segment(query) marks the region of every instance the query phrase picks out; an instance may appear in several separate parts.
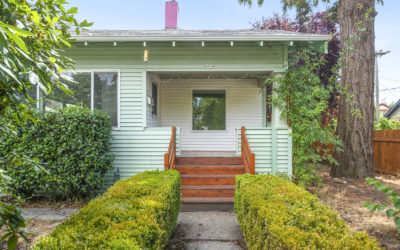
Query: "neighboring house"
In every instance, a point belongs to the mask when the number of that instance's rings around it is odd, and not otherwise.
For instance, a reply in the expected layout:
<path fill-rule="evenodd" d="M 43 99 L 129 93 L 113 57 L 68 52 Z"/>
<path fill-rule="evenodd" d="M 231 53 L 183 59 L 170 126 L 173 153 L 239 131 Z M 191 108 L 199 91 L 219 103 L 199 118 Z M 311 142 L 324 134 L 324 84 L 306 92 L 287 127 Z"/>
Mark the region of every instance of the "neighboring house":
<path fill-rule="evenodd" d="M 224 157 L 241 155 L 241 126 L 245 127 L 250 147 L 255 156 L 255 172 L 266 173 L 285 172 L 292 175 L 291 131 L 277 107 L 272 108 L 271 120 L 267 121 L 267 100 L 264 85 L 265 78 L 274 73 L 284 72 L 288 66 L 288 55 L 294 46 L 305 46 L 309 44 L 322 50 L 326 48 L 326 41 L 330 36 L 270 30 L 265 31 L 247 30 L 184 30 L 176 29 L 175 15 L 176 11 L 166 10 L 166 30 L 139 31 L 129 30 L 91 30 L 76 36 L 74 47 L 67 50 L 66 55 L 76 61 L 76 70 L 68 73 L 78 84 L 67 83 L 75 93 L 75 97 L 69 97 L 62 93 L 55 93 L 51 96 L 45 97 L 44 106 L 48 109 L 71 104 L 82 103 L 93 109 L 100 109 L 110 115 L 113 128 L 112 152 L 115 156 L 114 167 L 120 171 L 121 178 L 125 178 L 142 171 L 164 168 L 164 155 L 167 151 L 171 138 L 172 127 L 176 125 L 176 156 Z"/>
<path fill-rule="evenodd" d="M 391 107 L 384 116 L 385 117 L 389 119 L 398 120 L 400 120 L 400 100 L 398 100 L 392 107 L 392 109 Z"/>
<path fill-rule="evenodd" d="M 385 104 L 381 103 L 382 104 L 379 104 L 380 117 L 385 116 L 385 115 L 390 109 L 390 107 Z"/>

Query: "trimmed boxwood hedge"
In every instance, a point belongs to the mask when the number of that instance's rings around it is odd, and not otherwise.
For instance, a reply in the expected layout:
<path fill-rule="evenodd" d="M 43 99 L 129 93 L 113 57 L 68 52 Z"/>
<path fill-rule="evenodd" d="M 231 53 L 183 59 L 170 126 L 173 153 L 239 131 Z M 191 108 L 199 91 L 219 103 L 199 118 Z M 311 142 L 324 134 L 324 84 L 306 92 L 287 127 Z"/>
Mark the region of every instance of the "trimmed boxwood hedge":
<path fill-rule="evenodd" d="M 175 228 L 180 205 L 180 174 L 174 170 L 167 171 L 149 171 L 138 174 L 128 179 L 120 181 L 113 186 L 102 196 L 93 200 L 79 212 L 58 226 L 51 234 L 40 239 L 33 249 L 164 249 L 172 232 Z"/>
<path fill-rule="evenodd" d="M 243 175 L 237 177 L 236 182 L 235 203 L 234 205 L 239 223 L 249 249 L 379 249 L 376 239 L 369 238 L 367 234 L 363 232 L 350 232 L 344 221 L 338 218 L 337 213 L 320 203 L 317 198 L 302 188 L 289 181 L 273 175 Z"/>

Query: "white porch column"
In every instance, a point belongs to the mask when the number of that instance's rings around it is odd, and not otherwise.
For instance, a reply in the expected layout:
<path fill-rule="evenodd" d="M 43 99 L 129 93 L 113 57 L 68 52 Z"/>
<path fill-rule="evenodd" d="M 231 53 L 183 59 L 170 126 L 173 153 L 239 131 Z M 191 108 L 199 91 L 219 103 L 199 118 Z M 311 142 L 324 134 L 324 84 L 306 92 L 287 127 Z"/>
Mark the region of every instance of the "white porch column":
<path fill-rule="evenodd" d="M 285 125 L 289 125 L 287 123 L 287 118 L 281 116 L 282 112 L 283 111 L 279 108 L 273 105 L 272 109 L 271 122 L 271 126 L 273 127 Z M 273 88 L 273 92 L 277 85 L 278 83 L 274 83 Z"/>

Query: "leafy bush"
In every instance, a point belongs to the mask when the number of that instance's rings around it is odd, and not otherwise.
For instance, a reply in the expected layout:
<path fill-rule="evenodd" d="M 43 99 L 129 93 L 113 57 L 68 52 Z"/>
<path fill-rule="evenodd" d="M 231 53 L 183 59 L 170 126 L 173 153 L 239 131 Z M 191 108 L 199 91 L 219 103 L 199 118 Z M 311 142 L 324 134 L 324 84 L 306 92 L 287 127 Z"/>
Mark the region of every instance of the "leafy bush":
<path fill-rule="evenodd" d="M 394 208 L 394 209 L 390 208 L 386 209 L 386 213 L 387 217 L 392 218 L 393 218 L 395 224 L 397 228 L 397 230 L 400 234 L 400 197 L 399 193 L 394 191 L 393 189 L 389 187 L 377 180 L 372 178 L 367 178 L 366 180 L 369 185 L 374 185 L 378 191 L 381 191 L 387 196 L 388 200 L 392 201 Z M 362 205 L 372 211 L 376 210 L 381 211 L 387 208 L 388 204 L 384 203 L 379 204 L 370 202 L 366 202 Z"/>
<path fill-rule="evenodd" d="M 318 165 L 314 164 L 303 164 L 294 168 L 294 172 L 293 181 L 297 184 L 302 187 L 308 187 L 312 186 L 316 187 L 320 187 L 322 183 L 322 181 L 321 177 L 317 172 Z"/>
<path fill-rule="evenodd" d="M 375 122 L 375 130 L 389 130 L 400 129 L 400 121 L 396 120 L 392 120 L 384 117 L 382 117 L 379 123 Z"/>
<path fill-rule="evenodd" d="M 16 125 L 17 136 L 2 137 L 0 145 L 0 158 L 3 157 L 6 163 L 3 167 L 12 179 L 12 187 L 19 194 L 25 196 L 34 196 L 43 193 L 49 193 L 55 198 L 79 199 L 94 196 L 104 184 L 105 173 L 112 168 L 112 162 L 113 156 L 109 153 L 111 140 L 111 127 L 108 116 L 99 110 L 92 111 L 83 107 L 68 107 L 56 112 L 47 112 L 43 114 L 37 114 L 36 122 L 28 121 L 20 125 Z"/>
<path fill-rule="evenodd" d="M 22 236 L 25 241 L 29 241 L 25 233 L 21 228 L 26 226 L 25 220 L 22 215 L 21 209 L 16 206 L 18 205 L 0 201 L 0 229 L 1 227 L 4 234 L 0 239 L 0 242 L 7 240 L 7 248 L 13 250 L 11 249 L 15 249 L 18 242 L 18 235 Z"/>
<path fill-rule="evenodd" d="M 317 198 L 302 188 L 289 181 L 273 175 L 243 175 L 237 177 L 236 182 L 235 203 L 234 205 L 238 220 L 249 249 L 379 249 L 376 240 L 370 239 L 366 233 L 362 232 L 351 233 L 343 220 L 339 219 L 337 214 L 319 202 Z"/>
<path fill-rule="evenodd" d="M 336 75 L 334 74 L 329 77 L 329 84 L 325 85 L 321 84 L 321 79 L 318 73 L 320 68 L 324 66 L 326 62 L 318 54 L 314 53 L 309 49 L 304 49 L 294 54 L 288 69 L 283 73 L 267 79 L 266 84 L 273 88 L 273 95 L 271 96 L 273 105 L 281 109 L 283 117 L 287 118 L 292 128 L 293 148 L 293 157 L 294 179 L 299 185 L 307 187 L 315 183 L 319 183 L 319 176 L 314 172 L 319 163 L 326 161 L 332 164 L 337 164 L 332 154 L 332 150 L 340 151 L 342 143 L 335 134 L 335 121 L 331 119 L 324 121 L 324 118 L 331 115 L 326 115 L 329 109 L 329 102 L 333 94 L 340 90 L 336 88 Z M 331 150 L 324 145 L 329 145 L 333 148 Z M 331 69 L 333 73 L 336 70 Z M 310 164 L 314 164 L 313 168 Z"/>
<path fill-rule="evenodd" d="M 126 180 L 119 181 L 102 196 L 93 200 L 79 212 L 61 224 L 48 236 L 43 238 L 35 245 L 34 249 L 164 249 L 172 232 L 175 228 L 180 205 L 180 175 L 176 170 L 162 171 L 149 171 L 138 174 Z"/>
<path fill-rule="evenodd" d="M 2 241 L 7 241 L 7 249 L 11 250 L 15 249 L 18 242 L 18 236 L 22 236 L 25 241 L 29 241 L 25 233 L 21 228 L 26 226 L 25 220 L 22 215 L 21 210 L 17 205 L 0 200 L 0 228 L 3 234 L 3 235 L 0 239 L 0 246 Z M 5 171 L 0 168 L 0 198 L 5 196 L 9 196 L 10 190 L 8 186 L 10 182 L 11 178 L 5 175 Z M 18 197 L 14 197 L 14 200 L 18 203 L 24 201 Z M 4 163 L 0 161 L 0 164 Z"/>

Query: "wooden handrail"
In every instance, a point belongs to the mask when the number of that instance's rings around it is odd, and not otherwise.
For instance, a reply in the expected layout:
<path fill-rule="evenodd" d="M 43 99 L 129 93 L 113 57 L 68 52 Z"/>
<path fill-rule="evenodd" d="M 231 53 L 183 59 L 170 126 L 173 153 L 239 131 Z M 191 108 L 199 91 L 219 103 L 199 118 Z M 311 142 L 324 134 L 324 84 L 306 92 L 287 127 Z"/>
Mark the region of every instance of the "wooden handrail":
<path fill-rule="evenodd" d="M 247 137 L 245 131 L 245 127 L 241 127 L 241 160 L 242 166 L 243 164 L 245 168 L 245 172 L 251 174 L 255 175 L 255 154 L 251 152 L 251 149 L 249 145 Z"/>
<path fill-rule="evenodd" d="M 168 149 L 168 152 L 164 154 L 164 170 L 174 169 L 176 160 L 176 128 L 174 125 L 172 128 L 172 132 L 170 141 Z"/>

